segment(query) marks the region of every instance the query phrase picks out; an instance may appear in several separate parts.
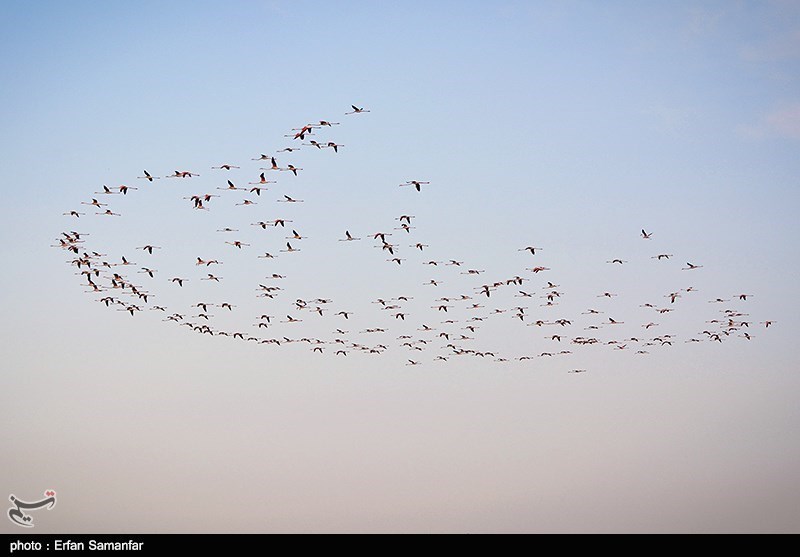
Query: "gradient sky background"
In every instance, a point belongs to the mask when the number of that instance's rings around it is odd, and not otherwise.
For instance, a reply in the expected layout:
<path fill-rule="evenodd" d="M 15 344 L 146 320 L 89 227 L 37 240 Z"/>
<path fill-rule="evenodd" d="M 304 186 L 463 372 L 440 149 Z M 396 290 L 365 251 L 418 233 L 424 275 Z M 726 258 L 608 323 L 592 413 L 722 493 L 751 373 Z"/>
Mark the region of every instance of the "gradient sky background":
<path fill-rule="evenodd" d="M 366 2 L 5 2 L 0 9 L 0 160 L 3 170 L 2 367 L 0 493 L 33 501 L 48 487 L 59 493 L 55 510 L 35 512 L 36 532 L 796 532 L 800 523 L 800 364 L 796 347 L 800 222 L 800 3 L 796 2 Z M 432 295 L 421 260 L 461 258 L 493 280 L 518 274 L 538 263 L 552 268 L 544 277 L 525 272 L 526 289 L 542 294 L 546 279 L 559 283 L 567 294 L 556 312 L 529 304 L 534 315 L 577 318 L 593 305 L 627 324 L 623 334 L 645 335 L 640 325 L 653 317 L 638 305 L 689 285 L 697 287 L 659 327 L 679 336 L 674 346 L 639 355 L 606 347 L 578 347 L 570 357 L 501 363 L 467 356 L 434 363 L 435 350 L 425 352 L 421 366 L 405 366 L 408 355 L 396 347 L 381 356 L 312 354 L 307 345 L 274 347 L 194 334 L 147 310 L 133 317 L 98 304 L 68 264 L 69 253 L 50 247 L 63 230 L 85 231 L 110 256 L 145 262 L 140 244 L 159 244 L 157 303 L 192 303 L 216 293 L 208 283 L 180 292 L 165 280 L 174 272 L 198 277 L 194 257 L 224 257 L 225 298 L 261 309 L 250 286 L 265 270 L 292 275 L 293 297 L 327 297 L 364 318 L 350 327 L 397 323 L 368 319 L 375 298 L 411 294 L 421 319 Z M 241 181 L 257 178 L 251 158 L 287 146 L 289 129 L 322 119 L 343 122 L 323 136 L 346 145 L 338 154 L 308 150 L 279 159 L 305 168 L 295 182 L 287 174 L 258 206 L 195 211 L 179 197 L 213 190 L 228 177 L 210 166 L 239 163 Z M 293 217 L 310 239 L 285 267 L 221 246 L 215 227 L 233 221 L 249 239 L 263 238 L 250 223 L 279 213 Z M 397 268 L 369 241 L 340 245 L 345 228 L 359 236 L 397 225 L 396 215 L 415 214 L 413 238 L 432 245 Z M 708 300 L 751 294 L 735 307 L 750 314 L 752 338 L 687 344 L 721 308 Z M 506 319 L 481 337 L 510 357 L 553 349 L 544 332 Z M 122 218 L 62 216 L 101 188 L 125 183 L 141 189 L 109 201 Z M 201 173 L 196 181 L 137 181 L 143 168 L 162 176 L 181 168 Z M 442 273 L 452 295 L 484 283 Z M 303 332 L 328 334 L 332 323 L 305 317 Z M 307 200 L 301 208 L 269 205 L 284 192 Z M 420 193 L 396 185 L 412 178 L 432 182 Z M 368 107 L 371 113 L 344 117 L 351 104 Z M 270 251 L 282 247 L 282 233 L 272 229 Z M 534 257 L 516 250 L 531 244 L 545 249 Z M 657 253 L 676 254 L 664 265 L 649 258 Z M 699 271 L 680 271 L 686 261 L 704 265 Z M 612 301 L 595 298 L 607 289 L 620 295 Z M 22 530 L 0 519 L 0 533 Z M 630 262 L 622 267 L 605 264 L 617 256 Z"/>

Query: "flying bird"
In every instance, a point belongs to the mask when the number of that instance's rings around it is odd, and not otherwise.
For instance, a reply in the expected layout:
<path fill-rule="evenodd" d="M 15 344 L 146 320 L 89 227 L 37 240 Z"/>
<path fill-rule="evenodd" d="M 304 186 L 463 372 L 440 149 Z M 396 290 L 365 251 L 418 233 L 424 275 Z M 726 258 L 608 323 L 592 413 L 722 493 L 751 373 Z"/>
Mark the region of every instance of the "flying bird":
<path fill-rule="evenodd" d="M 399 185 L 400 187 L 413 186 L 418 192 L 421 191 L 421 186 L 426 184 L 430 184 L 430 182 L 424 181 L 411 180 L 407 182 Z"/>
<path fill-rule="evenodd" d="M 347 115 L 351 114 L 355 114 L 369 112 L 371 111 L 364 108 L 360 108 L 354 105 L 351 105 L 352 110 L 353 111 L 344 113 Z"/>
<path fill-rule="evenodd" d="M 152 182 L 156 179 L 160 179 L 160 177 L 152 176 L 148 171 L 144 170 L 144 176 L 140 176 L 136 178 L 142 179 L 146 179 L 151 182 Z"/>

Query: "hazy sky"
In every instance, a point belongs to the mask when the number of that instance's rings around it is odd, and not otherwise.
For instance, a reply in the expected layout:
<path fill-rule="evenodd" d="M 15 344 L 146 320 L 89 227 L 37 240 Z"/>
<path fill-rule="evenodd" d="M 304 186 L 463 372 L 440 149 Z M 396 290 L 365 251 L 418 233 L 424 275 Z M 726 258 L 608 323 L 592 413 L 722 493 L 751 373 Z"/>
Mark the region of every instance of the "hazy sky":
<path fill-rule="evenodd" d="M 48 488 L 58 492 L 57 507 L 33 512 L 37 532 L 732 532 L 797 533 L 800 522 L 800 358 L 791 336 L 800 326 L 795 298 L 800 253 L 800 3 L 794 2 L 254 2 L 41 2 L 5 2 L 0 10 L 0 160 L 3 170 L 2 353 L 0 496 L 36 500 Z M 124 273 L 154 295 L 134 315 L 100 303 L 56 239 L 71 229 L 85 234 L 86 248 L 137 263 Z M 200 301 L 235 304 L 233 311 L 211 306 L 211 327 L 265 339 L 313 337 L 332 342 L 341 327 L 348 341 L 389 348 L 373 355 L 325 343 L 322 355 L 303 342 L 270 345 L 198 333 L 162 319 L 175 310 L 196 318 Z M 240 186 L 259 179 L 262 152 L 303 169 L 298 174 L 265 171 L 276 183 L 260 194 L 217 191 L 230 179 Z M 474 316 L 486 318 L 458 348 L 494 352 L 495 356 L 458 355 L 439 334 L 460 335 Z M 747 314 L 721 343 L 708 340 L 725 308 Z M 340 122 L 300 141 L 283 135 L 318 120 Z M 313 138 L 342 144 L 339 153 L 306 145 L 296 154 L 277 151 Z M 322 316 L 293 306 L 297 299 L 331 299 Z M 146 169 L 158 177 L 187 169 L 201 176 L 148 182 L 137 178 Z M 404 321 L 374 302 L 403 296 Z M 480 286 L 516 276 L 526 280 L 481 296 Z M 257 297 L 257 287 L 270 281 L 284 289 L 275 300 Z M 86 204 L 93 196 L 123 216 L 99 216 Z M 401 265 L 371 235 L 389 231 Z M 304 321 L 256 328 L 259 314 Z M 201 212 L 184 196 L 219 193 Z M 439 312 L 437 297 L 474 296 Z M 557 306 L 545 307 L 548 280 L 558 285 Z M 124 196 L 93 193 L 123 184 L 137 188 Z M 285 228 L 251 226 L 278 217 L 294 221 Z M 396 230 L 402 214 L 414 215 L 411 231 Z M 220 266 L 197 268 L 196 257 L 222 259 Z M 464 260 L 463 267 L 423 265 L 424 261 Z M 430 181 L 419 191 L 398 185 L 410 180 Z M 571 343 L 577 336 L 598 338 L 594 346 Z M 138 272 L 143 265 L 159 269 L 153 280 Z M 183 289 L 168 280 L 178 275 L 190 278 Z M 402 347 L 404 333 L 424 351 Z M 2 518 L 0 532 L 22 531 Z M 147 243 L 162 247 L 151 255 L 137 248 Z M 224 243 L 235 239 L 252 244 L 240 250 Z M 301 252 L 279 254 L 288 240 Z M 362 240 L 341 243 L 346 229 Z M 371 112 L 345 116 L 354 104 Z M 277 203 L 286 194 L 304 203 Z M 306 239 L 287 240 L 294 228 Z M 224 280 L 200 281 L 208 272 Z"/>

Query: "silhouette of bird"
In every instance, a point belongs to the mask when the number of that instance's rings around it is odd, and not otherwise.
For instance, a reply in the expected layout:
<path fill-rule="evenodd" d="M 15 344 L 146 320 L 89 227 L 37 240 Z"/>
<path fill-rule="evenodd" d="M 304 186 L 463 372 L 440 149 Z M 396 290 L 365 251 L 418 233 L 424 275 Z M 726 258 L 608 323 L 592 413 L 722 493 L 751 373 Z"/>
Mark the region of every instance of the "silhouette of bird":
<path fill-rule="evenodd" d="M 156 177 L 151 175 L 147 170 L 143 170 L 144 176 L 140 176 L 136 178 L 143 179 L 145 179 L 151 182 L 152 182 L 156 179 L 160 179 L 160 177 Z"/>
<path fill-rule="evenodd" d="M 353 110 L 351 112 L 347 112 L 345 113 L 346 115 L 351 114 L 355 114 L 369 112 L 371 111 L 363 108 L 360 108 L 354 105 L 350 105 Z"/>
<path fill-rule="evenodd" d="M 431 182 L 423 181 L 412 180 L 407 182 L 399 185 L 401 186 L 399 187 L 412 186 L 418 191 L 421 191 L 421 185 L 428 184 Z"/>

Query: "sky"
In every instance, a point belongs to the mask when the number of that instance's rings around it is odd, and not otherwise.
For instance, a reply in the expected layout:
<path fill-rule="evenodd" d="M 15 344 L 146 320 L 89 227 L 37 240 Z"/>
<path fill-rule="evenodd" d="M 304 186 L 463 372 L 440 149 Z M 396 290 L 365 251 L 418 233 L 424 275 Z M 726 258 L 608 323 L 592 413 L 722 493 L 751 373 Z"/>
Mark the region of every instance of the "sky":
<path fill-rule="evenodd" d="M 0 348 L 2 352 L 0 491 L 31 502 L 52 488 L 59 499 L 54 509 L 31 511 L 37 533 L 797 533 L 800 522 L 800 424 L 795 277 L 799 275 L 800 5 L 796 2 L 403 2 L 70 2 L 4 2 L 0 10 L 0 160 L 3 170 Z M 147 302 L 116 291 L 93 292 L 59 239 L 73 231 L 112 268 L 95 281 L 107 288 L 111 271 L 151 293 Z M 249 189 L 262 171 L 274 182 L 261 192 L 221 191 L 229 181 Z M 294 140 L 296 129 L 321 120 L 339 123 Z M 262 153 L 303 170 L 273 172 Z M 217 194 L 199 211 L 186 196 Z M 211 327 L 213 335 L 177 324 L 182 320 Z M 384 250 L 376 232 L 385 232 L 397 254 Z M 94 193 L 125 184 L 127 195 Z M 23 531 L 2 519 L 0 533 Z M 400 215 L 413 215 L 408 232 L 401 229 Z M 209 302 L 208 320 L 199 317 L 199 302 Z M 252 225 L 280 218 L 287 227 Z M 271 299 L 259 285 L 282 287 Z M 341 144 L 337 152 L 308 142 Z M 196 257 L 223 263 L 197 267 Z M 167 179 L 177 170 L 199 175 Z"/>

